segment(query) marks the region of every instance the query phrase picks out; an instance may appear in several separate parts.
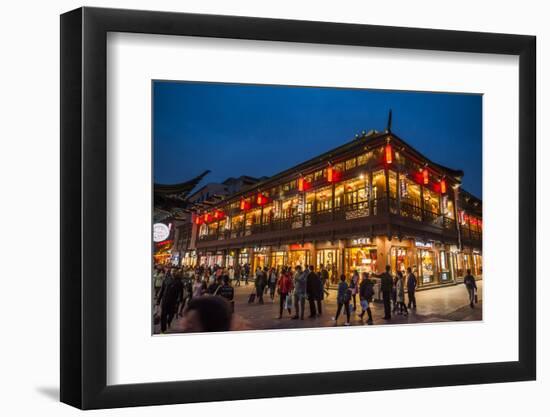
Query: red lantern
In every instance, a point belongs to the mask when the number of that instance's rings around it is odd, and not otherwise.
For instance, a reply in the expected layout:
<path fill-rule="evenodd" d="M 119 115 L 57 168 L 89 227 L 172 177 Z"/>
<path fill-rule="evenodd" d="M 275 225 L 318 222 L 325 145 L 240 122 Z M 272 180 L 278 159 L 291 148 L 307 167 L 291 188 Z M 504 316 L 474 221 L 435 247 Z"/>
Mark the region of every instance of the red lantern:
<path fill-rule="evenodd" d="M 385 147 L 385 160 L 386 164 L 391 164 L 392 162 L 393 157 L 392 148 L 390 144 L 388 142 Z"/>
<path fill-rule="evenodd" d="M 423 184 L 426 185 L 429 183 L 429 175 L 427 167 L 426 169 L 425 167 L 422 171 Z"/>
<path fill-rule="evenodd" d="M 199 215 L 197 215 L 195 219 L 196 226 L 197 225 L 201 225 L 203 222 L 203 217 Z"/>
<path fill-rule="evenodd" d="M 219 220 L 224 218 L 224 212 L 221 210 L 215 210 L 214 213 L 214 219 L 215 219 Z"/>
<path fill-rule="evenodd" d="M 440 189 L 442 194 L 445 194 L 447 191 L 446 187 L 446 183 L 445 179 L 442 179 L 440 182 Z"/>
<path fill-rule="evenodd" d="M 204 222 L 206 223 L 210 223 L 208 222 L 212 221 L 212 215 L 210 213 L 206 213 L 205 215 L 204 213 Z"/>
<path fill-rule="evenodd" d="M 250 207 L 250 202 L 243 198 L 242 197 L 240 204 L 240 209 L 244 211 L 249 209 Z"/>
<path fill-rule="evenodd" d="M 310 188 L 311 184 L 306 180 L 302 177 L 301 176 L 298 180 L 298 190 L 301 192 L 308 190 Z"/>
<path fill-rule="evenodd" d="M 257 205 L 264 205 L 266 204 L 268 200 L 266 196 L 265 197 L 262 193 L 258 193 L 256 201 Z"/>
<path fill-rule="evenodd" d="M 327 169 L 327 181 L 330 183 L 338 182 L 341 178 L 341 173 L 337 170 L 332 167 L 333 166 L 329 166 Z"/>

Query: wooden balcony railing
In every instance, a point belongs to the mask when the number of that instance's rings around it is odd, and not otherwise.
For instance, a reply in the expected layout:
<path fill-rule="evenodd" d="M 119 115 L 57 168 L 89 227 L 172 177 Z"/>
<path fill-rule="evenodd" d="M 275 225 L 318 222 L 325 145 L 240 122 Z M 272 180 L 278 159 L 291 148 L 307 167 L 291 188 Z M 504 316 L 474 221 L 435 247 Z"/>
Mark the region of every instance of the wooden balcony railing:
<path fill-rule="evenodd" d="M 448 218 L 428 210 L 423 210 L 419 207 L 402 201 L 400 203 L 395 199 L 380 198 L 370 201 L 362 201 L 346 205 L 338 206 L 333 210 L 327 210 L 300 214 L 285 218 L 273 219 L 268 223 L 262 224 L 251 224 L 244 226 L 240 223 L 235 230 L 219 230 L 215 233 L 198 237 L 202 241 L 233 239 L 245 236 L 256 235 L 264 233 L 304 228 L 333 221 L 347 220 L 353 220 L 361 218 L 374 217 L 390 213 L 422 224 L 428 224 L 446 230 L 452 230 L 456 227 L 454 219 Z M 481 233 L 462 227 L 461 233 L 466 239 L 475 240 L 481 240 Z"/>

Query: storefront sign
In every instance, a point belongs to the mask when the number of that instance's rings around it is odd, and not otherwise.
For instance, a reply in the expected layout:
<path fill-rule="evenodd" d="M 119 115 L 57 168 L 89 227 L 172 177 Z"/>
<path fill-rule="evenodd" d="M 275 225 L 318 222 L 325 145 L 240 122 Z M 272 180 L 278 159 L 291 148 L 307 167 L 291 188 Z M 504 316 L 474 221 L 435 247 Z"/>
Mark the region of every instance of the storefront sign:
<path fill-rule="evenodd" d="M 431 242 L 425 242 L 416 240 L 415 242 L 415 246 L 418 247 L 422 247 L 431 248 L 433 247 L 433 243 Z"/>
<path fill-rule="evenodd" d="M 370 238 L 358 238 L 356 239 L 352 239 L 351 241 L 351 245 L 354 246 L 364 245 L 371 244 L 372 242 Z"/>
<path fill-rule="evenodd" d="M 168 227 L 166 224 L 162 223 L 155 223 L 153 226 L 153 241 L 156 242 L 161 242 L 165 240 L 169 237 L 171 228 L 171 223 Z"/>

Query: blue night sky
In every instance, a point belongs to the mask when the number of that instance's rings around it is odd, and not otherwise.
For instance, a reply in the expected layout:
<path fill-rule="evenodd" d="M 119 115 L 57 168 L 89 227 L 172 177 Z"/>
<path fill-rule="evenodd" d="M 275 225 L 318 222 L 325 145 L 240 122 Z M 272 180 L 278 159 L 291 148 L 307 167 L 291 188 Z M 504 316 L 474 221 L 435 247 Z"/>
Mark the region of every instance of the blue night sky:
<path fill-rule="evenodd" d="M 386 126 L 389 108 L 393 111 L 392 131 L 434 162 L 464 171 L 463 188 L 477 196 L 482 198 L 482 99 L 481 95 L 409 92 L 375 90 L 207 83 L 154 81 L 153 88 L 154 179 L 155 183 L 176 183 L 188 180 L 207 169 L 212 171 L 201 183 L 220 182 L 231 176 L 249 175 L 255 177 L 270 176 L 351 140 L 357 132 L 373 130 L 383 131 Z"/>

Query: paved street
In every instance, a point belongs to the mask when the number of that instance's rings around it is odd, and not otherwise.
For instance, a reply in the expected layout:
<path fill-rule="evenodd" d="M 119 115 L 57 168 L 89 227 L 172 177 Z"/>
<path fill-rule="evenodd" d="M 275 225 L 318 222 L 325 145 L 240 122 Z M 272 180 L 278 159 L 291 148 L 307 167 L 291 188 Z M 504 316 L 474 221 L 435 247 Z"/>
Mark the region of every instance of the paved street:
<path fill-rule="evenodd" d="M 475 305 L 474 309 L 469 308 L 467 290 L 462 284 L 417 292 L 417 310 L 409 309 L 409 316 L 393 315 L 392 321 L 383 320 L 383 304 L 379 301 L 375 301 L 372 308 L 374 325 L 378 325 L 459 321 L 482 320 L 482 281 L 477 281 L 479 303 Z M 257 303 L 247 304 L 249 294 L 254 290 L 253 284 L 243 285 L 235 288 L 235 307 L 234 330 L 251 330 L 297 328 L 327 327 L 336 325 L 331 319 L 336 313 L 336 290 L 330 290 L 330 295 L 323 301 L 323 316 L 311 319 L 307 317 L 309 313 L 309 306 L 306 300 L 306 312 L 304 320 L 292 320 L 285 310 L 282 320 L 277 319 L 279 312 L 279 301 L 278 297 L 272 302 L 268 295 L 264 296 L 265 303 L 261 305 Z M 174 319 L 169 333 L 178 332 L 181 327 L 181 319 Z M 363 325 L 358 315 L 352 311 L 351 320 L 351 325 Z M 345 315 L 343 310 L 337 324 L 342 326 L 345 321 Z M 155 333 L 159 332 L 159 326 L 155 326 Z M 358 309 L 360 313 L 359 299 L 357 299 Z"/>

